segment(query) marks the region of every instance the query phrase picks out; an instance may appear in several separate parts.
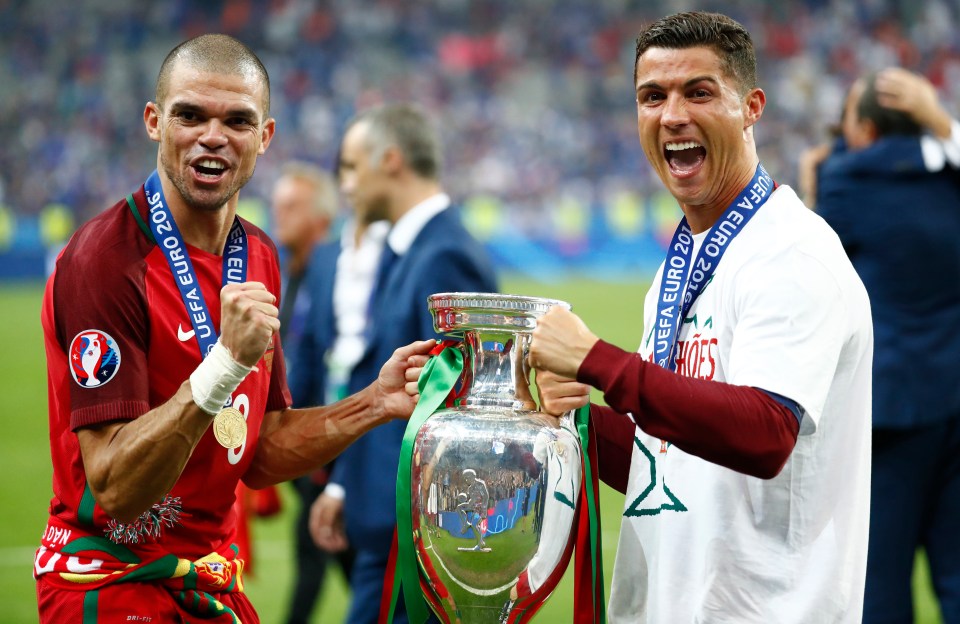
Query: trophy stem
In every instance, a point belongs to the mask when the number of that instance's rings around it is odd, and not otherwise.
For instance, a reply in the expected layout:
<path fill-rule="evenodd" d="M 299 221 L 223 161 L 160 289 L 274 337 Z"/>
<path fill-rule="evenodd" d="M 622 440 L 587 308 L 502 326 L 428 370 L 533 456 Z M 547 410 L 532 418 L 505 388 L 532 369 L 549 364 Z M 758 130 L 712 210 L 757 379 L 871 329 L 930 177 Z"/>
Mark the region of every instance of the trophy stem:
<path fill-rule="evenodd" d="M 464 341 L 465 355 L 469 365 L 464 367 L 465 373 L 463 387 L 469 389 L 460 404 L 467 406 L 498 407 L 514 410 L 535 411 L 537 407 L 530 391 L 529 371 L 525 360 L 531 338 L 530 333 L 476 329 L 465 332 Z"/>

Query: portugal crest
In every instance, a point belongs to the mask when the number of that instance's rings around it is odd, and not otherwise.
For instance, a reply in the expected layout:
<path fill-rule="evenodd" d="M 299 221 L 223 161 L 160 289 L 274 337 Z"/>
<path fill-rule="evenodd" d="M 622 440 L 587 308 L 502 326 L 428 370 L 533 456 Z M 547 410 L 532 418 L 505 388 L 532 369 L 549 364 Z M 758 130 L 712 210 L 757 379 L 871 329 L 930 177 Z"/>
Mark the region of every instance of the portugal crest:
<path fill-rule="evenodd" d="M 71 343 L 69 350 L 70 365 L 69 369 L 74 380 L 82 387 L 88 388 L 97 387 L 106 383 L 114 377 L 120 366 L 120 353 L 115 341 L 110 335 L 98 330 L 83 330 L 75 336 Z"/>

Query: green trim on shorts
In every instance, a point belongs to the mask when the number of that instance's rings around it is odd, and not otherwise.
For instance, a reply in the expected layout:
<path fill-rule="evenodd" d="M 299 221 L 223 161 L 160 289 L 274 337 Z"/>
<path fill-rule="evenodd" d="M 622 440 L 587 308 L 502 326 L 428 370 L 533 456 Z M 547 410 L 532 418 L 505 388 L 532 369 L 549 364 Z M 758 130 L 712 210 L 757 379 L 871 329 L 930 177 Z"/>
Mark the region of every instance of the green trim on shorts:
<path fill-rule="evenodd" d="M 85 483 L 83 492 L 77 512 L 79 521 L 84 524 L 90 526 L 94 526 L 94 516 L 95 500 L 88 483 Z"/>

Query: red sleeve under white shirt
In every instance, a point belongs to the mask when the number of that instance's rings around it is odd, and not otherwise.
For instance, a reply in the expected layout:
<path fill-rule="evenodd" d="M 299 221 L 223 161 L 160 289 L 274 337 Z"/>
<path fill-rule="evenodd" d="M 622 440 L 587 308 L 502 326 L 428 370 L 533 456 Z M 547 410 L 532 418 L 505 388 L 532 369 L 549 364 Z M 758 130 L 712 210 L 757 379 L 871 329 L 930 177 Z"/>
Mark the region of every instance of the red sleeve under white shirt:
<path fill-rule="evenodd" d="M 761 478 L 773 478 L 782 469 L 795 445 L 799 431 L 799 419 L 789 408 L 761 389 L 681 376 L 652 363 L 643 361 L 640 354 L 625 351 L 601 340 L 596 343 L 579 368 L 576 379 L 601 390 L 609 407 L 591 405 L 590 418 L 598 446 L 600 479 L 621 493 L 626 491 L 636 426 L 692 455 L 745 474 Z"/>

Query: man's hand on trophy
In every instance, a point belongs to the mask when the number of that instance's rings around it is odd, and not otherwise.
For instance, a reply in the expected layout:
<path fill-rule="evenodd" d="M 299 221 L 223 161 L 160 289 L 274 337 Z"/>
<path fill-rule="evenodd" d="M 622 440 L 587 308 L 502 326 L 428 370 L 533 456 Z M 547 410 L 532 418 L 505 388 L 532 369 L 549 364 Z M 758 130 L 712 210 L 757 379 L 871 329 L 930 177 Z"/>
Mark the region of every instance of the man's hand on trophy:
<path fill-rule="evenodd" d="M 421 364 L 408 366 L 405 372 L 405 393 L 416 403 L 419 399 L 419 378 L 425 366 L 426 362 L 431 356 L 427 356 Z"/>
<path fill-rule="evenodd" d="M 574 379 L 581 364 L 589 352 L 599 339 L 587 327 L 579 317 L 561 306 L 553 306 L 548 312 L 537 320 L 536 327 L 533 331 L 528 358 L 529 364 L 538 371 L 550 371 L 566 378 Z"/>
<path fill-rule="evenodd" d="M 589 403 L 590 386 L 545 370 L 536 371 L 535 381 L 540 399 L 540 410 L 547 414 L 558 417 L 571 410 L 575 410 Z"/>
<path fill-rule="evenodd" d="M 410 417 L 416 405 L 418 397 L 416 379 L 429 358 L 429 354 L 436 344 L 435 338 L 424 341 L 418 341 L 396 349 L 391 357 L 382 367 L 375 385 L 377 393 L 376 409 L 382 412 L 381 420 L 406 419 Z M 411 376 L 413 379 L 411 393 Z"/>
<path fill-rule="evenodd" d="M 326 494 L 321 494 L 314 502 L 311 507 L 308 521 L 310 534 L 316 545 L 323 550 L 334 553 L 346 550 L 349 545 L 343 526 L 343 500 Z"/>

